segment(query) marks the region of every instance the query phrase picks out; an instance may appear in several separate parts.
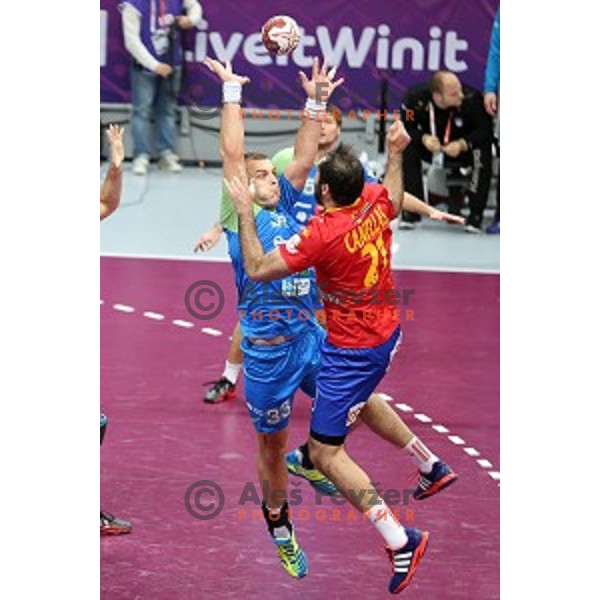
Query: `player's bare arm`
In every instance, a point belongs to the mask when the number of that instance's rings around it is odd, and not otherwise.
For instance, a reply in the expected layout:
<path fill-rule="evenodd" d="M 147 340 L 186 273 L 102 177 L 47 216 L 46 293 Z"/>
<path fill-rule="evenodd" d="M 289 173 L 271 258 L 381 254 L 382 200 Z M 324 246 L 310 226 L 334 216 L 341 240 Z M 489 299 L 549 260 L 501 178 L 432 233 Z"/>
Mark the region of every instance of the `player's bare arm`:
<path fill-rule="evenodd" d="M 402 153 L 411 140 L 401 121 L 396 121 L 391 127 L 387 136 L 388 160 L 383 185 L 387 188 L 391 201 L 394 206 L 396 215 L 400 213 L 403 209 L 404 189 L 402 166 Z"/>
<path fill-rule="evenodd" d="M 242 86 L 250 81 L 248 77 L 238 75 L 233 72 L 231 64 L 228 60 L 225 65 L 207 57 L 203 63 L 214 73 L 218 75 L 223 84 L 224 103 L 221 115 L 220 151 L 223 162 L 224 178 L 230 179 L 236 176 L 246 182 L 246 173 L 244 159 L 244 129 L 240 104 Z"/>
<path fill-rule="evenodd" d="M 122 188 L 122 171 L 121 166 L 124 159 L 123 128 L 115 125 L 110 125 L 106 133 L 110 148 L 110 156 L 111 162 L 102 187 L 100 195 L 100 220 L 102 220 L 114 212 L 119 207 Z"/>
<path fill-rule="evenodd" d="M 246 183 L 234 176 L 231 180 L 225 180 L 225 184 L 232 199 L 239 221 L 239 231 L 244 261 L 244 267 L 246 272 L 251 279 L 259 281 L 268 281 L 287 276 L 292 272 L 283 259 L 278 248 L 266 254 L 256 232 L 252 197 Z"/>
<path fill-rule="evenodd" d="M 452 224 L 465 225 L 465 218 L 460 216 L 441 211 L 431 206 L 420 200 L 415 196 L 405 191 L 403 199 L 402 210 L 405 211 L 425 216 L 433 220 L 445 221 Z"/>
<path fill-rule="evenodd" d="M 334 90 L 344 83 L 343 77 L 334 82 L 336 66 L 327 71 L 326 59 L 320 68 L 319 60 L 316 56 L 313 60 L 311 80 L 304 73 L 300 71 L 300 79 L 302 86 L 308 97 L 305 113 L 308 118 L 304 118 L 302 124 L 297 133 L 294 149 L 294 158 L 284 170 L 284 174 L 295 189 L 302 189 L 313 166 L 316 158 L 321 128 L 321 122 L 326 116 L 325 110 L 329 99 Z"/>

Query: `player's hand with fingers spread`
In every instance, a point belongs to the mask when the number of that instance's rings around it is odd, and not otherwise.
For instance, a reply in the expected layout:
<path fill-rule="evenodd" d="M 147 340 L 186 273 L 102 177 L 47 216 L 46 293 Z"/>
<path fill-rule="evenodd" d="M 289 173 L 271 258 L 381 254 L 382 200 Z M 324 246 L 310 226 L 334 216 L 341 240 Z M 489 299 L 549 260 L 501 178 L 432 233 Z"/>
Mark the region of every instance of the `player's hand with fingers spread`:
<path fill-rule="evenodd" d="M 429 218 L 433 220 L 444 221 L 452 224 L 461 225 L 465 225 L 465 220 L 463 216 L 455 215 L 432 208 L 431 212 L 429 214 Z"/>
<path fill-rule="evenodd" d="M 316 101 L 319 104 L 327 104 L 329 98 L 335 89 L 344 83 L 344 78 L 340 78 L 335 81 L 333 81 L 338 67 L 333 67 L 327 72 L 327 62 L 325 59 L 321 68 L 319 65 L 319 60 L 316 56 L 313 60 L 311 80 L 310 81 L 304 72 L 299 73 L 302 86 L 309 98 Z"/>
<path fill-rule="evenodd" d="M 229 61 L 223 64 L 216 60 L 208 58 L 206 58 L 203 63 L 214 73 L 218 75 L 222 82 L 238 82 L 243 85 L 250 82 L 250 79 L 246 76 L 241 76 L 233 73 L 231 62 Z"/>
<path fill-rule="evenodd" d="M 224 179 L 225 185 L 232 199 L 236 212 L 239 214 L 250 212 L 251 214 L 253 210 L 253 202 L 250 190 L 246 184 L 241 181 L 238 177 L 234 176 L 231 180 Z"/>
<path fill-rule="evenodd" d="M 388 151 L 388 155 L 401 154 L 410 143 L 411 142 L 411 138 L 401 121 L 396 120 L 388 132 L 387 139 Z"/>
<path fill-rule="evenodd" d="M 124 131 L 122 127 L 111 124 L 106 132 L 110 147 L 111 158 L 111 162 L 114 167 L 120 168 L 125 156 L 123 140 L 123 135 Z"/>

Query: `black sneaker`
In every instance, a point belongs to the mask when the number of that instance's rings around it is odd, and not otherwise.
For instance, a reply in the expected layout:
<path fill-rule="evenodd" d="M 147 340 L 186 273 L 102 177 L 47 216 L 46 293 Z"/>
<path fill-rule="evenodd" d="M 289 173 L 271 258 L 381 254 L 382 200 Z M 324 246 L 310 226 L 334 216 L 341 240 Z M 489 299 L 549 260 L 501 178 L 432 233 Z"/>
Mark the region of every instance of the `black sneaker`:
<path fill-rule="evenodd" d="M 211 389 L 207 392 L 204 398 L 204 402 L 214 404 L 223 402 L 232 399 L 236 398 L 235 388 L 235 384 L 231 383 L 227 378 L 223 377 L 217 381 L 208 382 L 204 385 L 212 385 Z"/>
<path fill-rule="evenodd" d="M 419 471 L 419 484 L 413 495 L 416 500 L 421 500 L 429 497 L 441 491 L 456 481 L 458 475 L 444 462 L 438 459 L 434 464 L 430 473 L 426 474 Z"/>
<path fill-rule="evenodd" d="M 428 544 L 429 536 L 429 532 L 422 532 L 416 529 L 406 528 L 406 532 L 408 540 L 405 546 L 399 549 L 395 550 L 385 547 L 392 566 L 392 570 L 393 574 L 389 584 L 389 592 L 393 594 L 398 594 L 406 588 L 415 574 L 418 565 L 425 553 Z"/>
<path fill-rule="evenodd" d="M 131 523 L 127 521 L 119 519 L 109 513 L 100 511 L 100 535 L 118 535 L 130 533 L 132 529 Z"/>

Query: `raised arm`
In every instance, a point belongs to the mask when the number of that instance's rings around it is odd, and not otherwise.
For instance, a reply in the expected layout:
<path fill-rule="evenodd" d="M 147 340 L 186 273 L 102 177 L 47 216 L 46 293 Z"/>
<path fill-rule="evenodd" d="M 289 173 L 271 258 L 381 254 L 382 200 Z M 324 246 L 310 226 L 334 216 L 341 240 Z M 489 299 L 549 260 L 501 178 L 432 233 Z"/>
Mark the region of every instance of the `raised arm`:
<path fill-rule="evenodd" d="M 224 177 L 228 180 L 236 176 L 246 182 L 246 176 L 244 158 L 244 125 L 241 112 L 241 104 L 242 86 L 250 81 L 248 77 L 240 76 L 233 73 L 231 64 L 228 60 L 225 65 L 207 57 L 204 62 L 206 66 L 220 78 L 223 84 L 223 109 L 221 115 L 220 146 L 221 157 L 223 161 Z"/>
<path fill-rule="evenodd" d="M 100 220 L 102 220 L 114 212 L 119 207 L 122 188 L 122 172 L 121 167 L 124 156 L 123 133 L 123 128 L 114 125 L 110 125 L 107 131 L 107 137 L 109 142 L 111 162 L 104 181 L 100 194 Z"/>
<path fill-rule="evenodd" d="M 309 81 L 304 73 L 300 71 L 300 78 L 302 86 L 308 97 L 304 112 L 305 116 L 297 134 L 294 149 L 294 158 L 287 166 L 284 171 L 285 176 L 295 189 L 299 190 L 303 188 L 310 172 L 314 165 L 317 153 L 322 121 L 325 117 L 327 103 L 334 90 L 344 82 L 343 78 L 333 81 L 336 70 L 334 66 L 328 73 L 326 62 L 319 68 L 319 59 L 315 56 L 312 67 L 312 77 Z"/>
<path fill-rule="evenodd" d="M 402 163 L 402 154 L 404 150 L 410 143 L 411 139 L 401 121 L 396 121 L 391 127 L 387 136 L 388 160 L 383 185 L 387 188 L 391 201 L 394 206 L 396 216 L 403 210 L 404 190 Z"/>

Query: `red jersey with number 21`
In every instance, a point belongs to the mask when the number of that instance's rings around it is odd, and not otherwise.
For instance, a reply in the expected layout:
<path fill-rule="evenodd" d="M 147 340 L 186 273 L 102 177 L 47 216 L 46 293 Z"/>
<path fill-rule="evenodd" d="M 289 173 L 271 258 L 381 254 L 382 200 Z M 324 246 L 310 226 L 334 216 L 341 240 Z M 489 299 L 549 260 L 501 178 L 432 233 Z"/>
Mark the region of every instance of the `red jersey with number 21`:
<path fill-rule="evenodd" d="M 279 248 L 282 256 L 289 268 L 295 272 L 304 270 L 311 266 L 315 267 L 318 285 L 322 293 L 327 320 L 328 341 L 337 347 L 350 348 L 371 348 L 384 343 L 398 326 L 400 319 L 397 307 L 398 296 L 391 277 L 391 243 L 392 233 L 388 223 L 395 217 L 395 209 L 384 186 L 375 184 L 366 184 L 360 198 L 350 206 L 327 210 L 314 216 L 304 230 Z"/>

